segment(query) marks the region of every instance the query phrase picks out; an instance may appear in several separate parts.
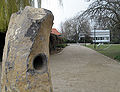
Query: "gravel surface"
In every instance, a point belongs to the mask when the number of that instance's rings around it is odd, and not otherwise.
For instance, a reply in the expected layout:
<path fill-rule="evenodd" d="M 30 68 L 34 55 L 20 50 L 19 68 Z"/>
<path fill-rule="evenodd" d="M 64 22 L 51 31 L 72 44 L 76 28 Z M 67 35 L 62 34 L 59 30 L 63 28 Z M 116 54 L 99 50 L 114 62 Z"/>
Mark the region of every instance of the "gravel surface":
<path fill-rule="evenodd" d="M 64 49 L 61 53 L 54 55 L 53 54 L 50 58 L 50 63 L 52 75 L 52 80 L 53 84 L 54 92 L 120 92 L 120 64 L 117 62 L 95 51 L 90 49 L 76 44 L 72 44 Z"/>

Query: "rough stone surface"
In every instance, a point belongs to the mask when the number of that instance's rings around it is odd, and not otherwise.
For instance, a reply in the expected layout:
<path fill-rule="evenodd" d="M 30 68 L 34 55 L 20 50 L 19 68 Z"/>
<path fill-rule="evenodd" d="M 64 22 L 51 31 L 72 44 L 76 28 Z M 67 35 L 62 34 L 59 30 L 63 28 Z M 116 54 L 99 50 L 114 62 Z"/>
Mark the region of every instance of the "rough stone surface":
<path fill-rule="evenodd" d="M 51 12 L 47 10 L 39 8 L 35 8 L 27 6 L 22 12 L 20 12 L 16 13 L 11 16 L 10 22 L 6 36 L 5 43 L 3 58 L 2 65 L 2 72 L 1 81 L 2 85 L 1 86 L 2 92 L 52 92 L 52 88 L 50 71 L 49 62 L 49 39 L 50 33 L 53 23 L 53 16 Z"/>

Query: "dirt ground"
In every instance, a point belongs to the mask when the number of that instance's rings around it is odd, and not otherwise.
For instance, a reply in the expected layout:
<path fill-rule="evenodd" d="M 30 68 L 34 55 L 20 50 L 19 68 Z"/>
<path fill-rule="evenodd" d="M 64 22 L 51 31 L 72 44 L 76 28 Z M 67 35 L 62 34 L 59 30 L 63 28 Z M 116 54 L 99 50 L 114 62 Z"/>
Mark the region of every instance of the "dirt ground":
<path fill-rule="evenodd" d="M 120 64 L 117 62 L 97 52 L 85 47 L 75 44 L 74 44 L 67 47 L 60 53 L 56 55 L 52 55 L 50 59 L 50 63 L 52 75 L 52 80 L 53 84 L 54 92 L 120 92 Z"/>
<path fill-rule="evenodd" d="M 50 58 L 50 63 L 52 76 L 52 80 L 53 84 L 54 92 L 120 92 L 120 64 L 117 62 L 97 52 L 85 47 L 81 46 L 78 44 L 73 44 L 69 46 L 68 46 L 61 52 L 59 54 L 53 55 Z M 0 66 L 0 70 L 1 72 L 1 68 Z"/>

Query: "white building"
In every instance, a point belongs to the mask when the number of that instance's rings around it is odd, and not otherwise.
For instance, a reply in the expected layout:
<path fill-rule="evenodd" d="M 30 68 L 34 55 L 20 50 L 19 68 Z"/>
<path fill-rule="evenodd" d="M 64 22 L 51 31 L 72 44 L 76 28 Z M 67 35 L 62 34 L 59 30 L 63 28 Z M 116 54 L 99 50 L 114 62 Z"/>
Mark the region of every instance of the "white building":
<path fill-rule="evenodd" d="M 93 42 L 98 43 L 109 43 L 110 41 L 110 30 L 92 30 L 90 34 L 90 38 L 91 37 Z M 81 33 L 80 36 L 81 39 L 84 38 L 85 33 Z"/>
<path fill-rule="evenodd" d="M 93 42 L 100 43 L 109 43 L 110 41 L 110 30 L 92 30 L 91 33 L 90 37 L 91 36 L 93 38 Z"/>

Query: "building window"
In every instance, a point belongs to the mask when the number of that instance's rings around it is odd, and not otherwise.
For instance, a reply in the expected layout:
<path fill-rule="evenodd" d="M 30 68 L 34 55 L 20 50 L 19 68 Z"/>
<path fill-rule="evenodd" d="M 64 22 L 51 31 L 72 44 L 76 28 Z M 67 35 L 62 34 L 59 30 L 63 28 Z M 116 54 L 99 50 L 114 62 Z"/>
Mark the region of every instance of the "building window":
<path fill-rule="evenodd" d="M 107 40 L 109 40 L 109 37 L 106 37 Z"/>

